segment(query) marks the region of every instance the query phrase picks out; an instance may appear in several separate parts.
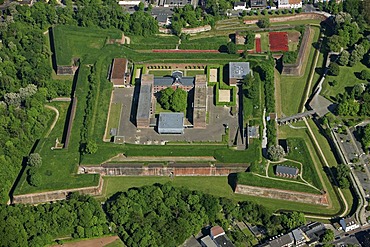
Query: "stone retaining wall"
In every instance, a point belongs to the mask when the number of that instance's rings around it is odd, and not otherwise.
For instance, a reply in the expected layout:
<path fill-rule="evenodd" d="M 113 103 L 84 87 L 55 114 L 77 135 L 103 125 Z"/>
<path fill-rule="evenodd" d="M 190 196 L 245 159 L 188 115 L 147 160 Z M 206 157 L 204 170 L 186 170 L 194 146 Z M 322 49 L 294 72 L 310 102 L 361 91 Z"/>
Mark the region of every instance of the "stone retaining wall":
<path fill-rule="evenodd" d="M 261 197 L 291 201 L 303 203 L 320 205 L 325 206 L 329 205 L 328 201 L 327 194 L 315 194 L 300 192 L 268 188 L 243 185 L 238 184 L 235 189 L 235 193 Z"/>
<path fill-rule="evenodd" d="M 18 203 L 27 204 L 37 204 L 49 202 L 54 201 L 63 200 L 72 192 L 77 192 L 81 194 L 98 195 L 100 195 L 102 191 L 103 181 L 102 177 L 100 177 L 98 186 L 87 187 L 81 188 L 69 189 L 53 191 L 37 193 L 30 194 L 18 195 L 13 196 L 12 201 L 13 204 L 20 204 Z"/>
<path fill-rule="evenodd" d="M 118 167 L 115 165 L 114 167 L 100 166 L 79 167 L 79 173 L 92 174 L 100 174 L 103 176 L 168 176 L 172 175 L 177 176 L 227 176 L 231 173 L 242 172 L 246 171 L 246 167 L 222 167 L 210 166 L 188 167 L 172 167 L 160 166 L 156 167 L 140 166 L 126 166 Z"/>
<path fill-rule="evenodd" d="M 316 13 L 301 13 L 294 15 L 290 16 L 272 17 L 268 19 L 270 19 L 270 23 L 287 22 L 289 21 L 308 20 L 319 20 L 323 21 L 327 19 L 329 17 L 324 14 Z M 255 24 L 260 20 L 258 19 L 255 19 L 251 20 L 244 20 L 244 24 L 250 25 L 251 24 Z"/>
<path fill-rule="evenodd" d="M 310 42 L 310 38 L 313 31 L 311 27 L 306 27 L 305 30 L 299 49 L 299 50 L 296 63 L 292 64 L 283 64 L 283 68 L 282 73 L 284 75 L 296 76 L 300 76 L 302 74 L 302 70 L 303 64 L 310 52 L 308 51 L 312 42 Z M 306 65 L 309 66 L 309 64 Z"/>

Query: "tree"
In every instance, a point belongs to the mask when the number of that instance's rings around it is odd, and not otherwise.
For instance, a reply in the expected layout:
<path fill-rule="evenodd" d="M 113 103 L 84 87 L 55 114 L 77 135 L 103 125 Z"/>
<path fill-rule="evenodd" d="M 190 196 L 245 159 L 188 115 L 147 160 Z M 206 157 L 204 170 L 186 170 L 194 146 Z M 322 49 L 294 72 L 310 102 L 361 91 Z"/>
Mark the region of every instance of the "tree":
<path fill-rule="evenodd" d="M 360 78 L 363 80 L 370 80 L 370 71 L 367 69 L 363 69 L 365 70 L 362 70 L 360 74 Z"/>
<path fill-rule="evenodd" d="M 334 52 L 338 52 L 340 51 L 342 47 L 343 39 L 341 36 L 337 35 L 332 35 L 334 36 L 329 37 L 327 42 L 327 46 L 329 50 Z"/>
<path fill-rule="evenodd" d="M 227 53 L 232 54 L 236 54 L 237 52 L 237 45 L 233 42 L 228 42 L 227 45 Z"/>
<path fill-rule="evenodd" d="M 333 230 L 329 229 L 326 229 L 326 230 L 322 238 L 322 242 L 325 243 L 332 242 L 334 239 L 334 234 Z"/>
<path fill-rule="evenodd" d="M 281 160 L 285 155 L 285 153 L 283 147 L 279 145 L 272 145 L 274 146 L 270 146 L 267 152 L 268 156 L 269 159 L 275 161 Z"/>
<path fill-rule="evenodd" d="M 172 102 L 171 103 L 173 93 L 175 92 L 173 88 L 171 87 L 169 87 L 160 91 L 160 95 L 158 99 L 158 101 L 162 108 L 166 110 L 169 110 L 171 106 Z"/>
<path fill-rule="evenodd" d="M 337 76 L 339 75 L 339 65 L 336 63 L 330 63 L 329 67 L 328 68 L 328 72 L 330 75 Z"/>
<path fill-rule="evenodd" d="M 350 54 L 347 50 L 343 50 L 343 51 L 340 56 L 338 60 L 338 64 L 344 66 L 346 66 L 348 64 L 349 60 Z"/>
<path fill-rule="evenodd" d="M 86 145 L 85 150 L 85 152 L 83 153 L 88 154 L 95 154 L 97 152 L 98 148 L 98 147 L 95 141 L 93 141 L 89 140 Z"/>
<path fill-rule="evenodd" d="M 348 99 L 339 103 L 337 110 L 339 116 L 356 116 L 358 113 L 360 108 L 360 104 L 356 101 L 353 99 Z"/>
<path fill-rule="evenodd" d="M 29 155 L 28 159 L 27 164 L 32 167 L 40 167 L 42 164 L 42 159 L 39 153 L 33 153 Z"/>
<path fill-rule="evenodd" d="M 261 19 L 257 22 L 257 26 L 261 28 L 266 28 L 270 27 L 270 22 L 269 18 L 265 17 L 267 18 L 263 18 Z"/>
<path fill-rule="evenodd" d="M 177 112 L 181 112 L 186 110 L 187 104 L 187 92 L 181 89 L 182 88 L 177 88 L 173 94 L 172 97 L 172 103 L 171 107 L 173 111 Z"/>
<path fill-rule="evenodd" d="M 359 44 L 360 45 L 355 45 L 355 49 L 353 50 L 349 59 L 349 61 L 348 65 L 352 67 L 353 66 L 360 61 L 361 61 L 366 53 L 365 47 L 363 45 Z"/>
<path fill-rule="evenodd" d="M 28 180 L 30 185 L 37 187 L 41 185 L 42 179 L 41 173 L 37 172 L 33 174 L 28 176 Z"/>

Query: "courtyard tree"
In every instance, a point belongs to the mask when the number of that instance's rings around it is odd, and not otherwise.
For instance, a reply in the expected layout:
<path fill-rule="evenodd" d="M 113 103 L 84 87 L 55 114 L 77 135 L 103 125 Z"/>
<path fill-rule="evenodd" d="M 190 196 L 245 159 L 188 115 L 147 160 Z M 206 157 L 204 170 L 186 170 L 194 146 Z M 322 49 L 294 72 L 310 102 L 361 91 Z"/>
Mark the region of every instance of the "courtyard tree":
<path fill-rule="evenodd" d="M 33 153 L 29 155 L 27 162 L 28 165 L 32 167 L 40 167 L 42 164 L 42 159 L 39 153 Z"/>
<path fill-rule="evenodd" d="M 179 88 L 177 88 L 172 95 L 172 100 L 171 109 L 176 112 L 181 112 L 186 110 L 187 104 L 187 92 Z"/>
<path fill-rule="evenodd" d="M 338 64 L 342 66 L 346 66 L 348 64 L 350 56 L 350 54 L 347 50 L 343 50 L 343 51 L 340 56 L 338 60 Z"/>
<path fill-rule="evenodd" d="M 265 17 L 267 18 L 263 18 L 261 19 L 257 22 L 257 26 L 261 28 L 266 28 L 270 27 L 270 22 L 269 18 Z"/>
<path fill-rule="evenodd" d="M 227 45 L 227 52 L 230 54 L 236 54 L 237 52 L 237 45 L 233 42 L 228 42 Z"/>
<path fill-rule="evenodd" d="M 370 80 L 370 71 L 367 69 L 365 69 L 361 71 L 360 74 L 360 79 L 365 80 Z"/>
<path fill-rule="evenodd" d="M 338 76 L 339 74 L 339 65 L 336 63 L 330 63 L 329 67 L 328 68 L 328 73 L 333 76 Z"/>
<path fill-rule="evenodd" d="M 168 110 L 170 109 L 171 105 L 172 96 L 175 91 L 174 90 L 172 87 L 168 87 L 168 88 L 161 90 L 160 93 L 158 100 L 158 102 L 161 106 L 163 109 Z"/>
<path fill-rule="evenodd" d="M 277 161 L 282 159 L 285 155 L 285 152 L 282 146 L 280 145 L 273 145 L 268 148 L 267 154 L 269 159 L 273 161 Z"/>

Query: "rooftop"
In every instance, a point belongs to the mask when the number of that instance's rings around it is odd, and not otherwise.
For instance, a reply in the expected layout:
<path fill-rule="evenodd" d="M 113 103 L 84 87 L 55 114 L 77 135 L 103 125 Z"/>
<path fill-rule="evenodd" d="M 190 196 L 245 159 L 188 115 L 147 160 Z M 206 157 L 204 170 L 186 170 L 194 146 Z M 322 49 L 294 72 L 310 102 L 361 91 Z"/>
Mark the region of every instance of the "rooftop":
<path fill-rule="evenodd" d="M 183 132 L 184 126 L 184 113 L 182 112 L 177 113 L 173 112 L 163 112 L 159 114 L 158 123 L 158 132 L 161 133 L 169 133 L 180 134 Z"/>
<path fill-rule="evenodd" d="M 277 247 L 288 246 L 288 245 L 293 243 L 293 236 L 291 232 L 273 240 L 269 243 L 271 247 Z"/>
<path fill-rule="evenodd" d="M 115 58 L 113 62 L 112 72 L 111 77 L 111 79 L 122 79 L 124 76 L 126 72 L 127 66 L 127 60 L 124 58 Z"/>
<path fill-rule="evenodd" d="M 194 85 L 195 78 L 193 77 L 184 77 L 182 76 L 182 72 L 178 71 L 176 71 L 172 73 L 172 76 L 158 77 L 154 77 L 154 86 L 164 86 L 169 87 L 174 83 L 179 83 L 183 85 L 184 86 L 189 86 L 193 87 Z"/>
<path fill-rule="evenodd" d="M 222 236 L 217 237 L 214 241 L 219 247 L 235 247 L 235 246 L 226 235 L 222 235 Z"/>
<path fill-rule="evenodd" d="M 209 235 L 206 236 L 201 239 L 201 241 L 203 244 L 203 246 L 208 247 L 217 247 L 217 246 L 213 240 L 211 239 Z"/>
<path fill-rule="evenodd" d="M 149 84 L 147 84 L 141 83 L 140 90 L 140 94 L 138 103 L 137 114 L 137 118 L 140 119 L 149 119 L 150 115 L 150 111 L 152 98 L 152 86 Z"/>
<path fill-rule="evenodd" d="M 222 227 L 218 226 L 213 226 L 210 230 L 210 235 L 214 237 L 214 238 L 220 235 L 225 234 L 225 233 Z"/>
<path fill-rule="evenodd" d="M 267 4 L 266 0 L 251 0 L 251 7 L 263 7 L 267 5 Z"/>
<path fill-rule="evenodd" d="M 229 78 L 242 79 L 248 74 L 250 73 L 250 67 L 249 62 L 230 62 L 229 65 Z"/>
<path fill-rule="evenodd" d="M 293 176 L 296 176 L 298 173 L 299 169 L 295 167 L 282 166 L 278 165 L 276 168 L 276 173 L 285 174 Z"/>

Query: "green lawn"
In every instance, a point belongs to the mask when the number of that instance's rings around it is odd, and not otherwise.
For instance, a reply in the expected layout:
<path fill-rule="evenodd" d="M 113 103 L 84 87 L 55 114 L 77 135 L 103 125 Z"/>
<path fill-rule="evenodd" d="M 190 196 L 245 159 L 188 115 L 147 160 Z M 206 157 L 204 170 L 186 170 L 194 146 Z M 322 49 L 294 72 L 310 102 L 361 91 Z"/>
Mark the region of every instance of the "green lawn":
<path fill-rule="evenodd" d="M 127 45 L 129 47 L 136 50 L 142 50 L 163 49 L 175 49 L 177 44 L 178 44 L 179 39 L 177 36 L 173 35 L 155 35 L 147 37 L 137 36 L 129 36 L 131 43 Z"/>
<path fill-rule="evenodd" d="M 294 182 L 285 181 L 275 180 L 264 177 L 261 177 L 256 175 L 249 172 L 244 172 L 246 173 L 239 173 L 238 176 L 238 183 L 241 184 L 252 186 L 258 186 L 268 188 L 274 188 L 278 189 L 294 191 L 311 193 L 316 194 L 320 194 L 320 192 L 306 185 L 295 183 Z"/>
<path fill-rule="evenodd" d="M 337 192 L 337 188 L 334 188 L 326 174 L 324 170 L 324 165 L 321 156 L 315 147 L 312 140 L 307 132 L 307 129 L 293 129 L 286 125 L 284 126 L 279 126 L 278 135 L 280 139 L 289 138 L 302 138 L 307 146 L 310 155 L 312 160 L 318 165 L 318 171 L 322 177 L 325 189 L 326 189 L 332 203 L 332 207 L 339 213 L 342 209 L 342 203 L 338 196 Z M 335 160 L 334 156 L 326 139 L 320 135 L 315 125 L 312 120 L 308 120 L 309 123 L 314 134 L 317 139 L 322 150 L 329 164 L 337 164 Z M 300 127 L 305 126 L 304 122 L 300 122 L 294 125 Z M 352 197 L 347 197 L 348 204 L 352 205 Z M 350 193 L 345 194 L 349 195 Z"/>
<path fill-rule="evenodd" d="M 39 169 L 39 171 L 42 175 L 42 182 L 40 187 L 34 187 L 29 185 L 26 179 L 26 174 L 23 174 L 19 184 L 16 189 L 15 194 L 20 194 L 58 189 L 73 188 L 84 186 L 92 186 L 97 184 L 98 180 L 98 176 L 94 175 L 75 175 L 79 157 L 79 153 L 64 149 L 60 150 L 50 150 L 55 144 L 56 137 L 62 142 L 62 138 L 65 125 L 65 121 L 67 110 L 69 106 L 69 102 L 55 102 L 50 104 L 58 109 L 60 114 L 59 118 L 54 128 L 48 137 L 41 139 L 35 151 L 36 152 L 40 153 L 43 160 L 43 164 Z"/>
<path fill-rule="evenodd" d="M 122 104 L 114 103 L 111 104 L 108 126 L 107 130 L 109 134 L 110 129 L 114 128 L 118 128 L 119 126 L 119 122 L 122 108 Z"/>
<path fill-rule="evenodd" d="M 351 67 L 347 66 L 340 66 L 340 72 L 338 76 L 327 76 L 324 83 L 323 84 L 323 88 L 321 94 L 327 98 L 333 100 L 333 99 L 338 93 L 343 94 L 347 88 L 353 87 L 355 85 L 361 83 L 368 83 L 365 81 L 361 80 L 356 77 L 355 73 L 359 73 L 360 72 L 364 69 L 368 69 L 367 67 L 360 62 L 355 65 L 355 66 Z M 331 86 L 328 84 L 334 80 L 335 80 L 339 83 L 335 86 Z"/>
<path fill-rule="evenodd" d="M 121 38 L 122 32 L 117 29 L 107 29 L 93 28 L 91 27 L 87 28 L 72 26 L 63 26 L 59 25 L 53 28 L 54 40 L 57 62 L 58 65 L 71 65 L 72 61 L 72 58 L 80 58 L 83 60 L 89 54 L 98 52 L 105 44 L 108 39 L 116 39 Z"/>
<path fill-rule="evenodd" d="M 226 45 L 229 41 L 229 37 L 227 36 L 216 36 L 210 37 L 194 36 L 187 40 L 182 41 L 180 46 L 178 47 L 181 49 L 202 49 L 209 50 L 207 49 L 214 50 L 218 50 L 222 45 Z"/>
<path fill-rule="evenodd" d="M 269 47 L 269 36 L 267 32 L 263 32 L 265 33 L 260 33 L 261 37 L 261 46 L 262 52 L 268 52 L 270 50 Z"/>
<path fill-rule="evenodd" d="M 139 187 L 147 185 L 151 185 L 157 183 L 162 183 L 170 182 L 173 186 L 184 187 L 194 190 L 199 190 L 216 196 L 225 197 L 232 199 L 235 201 L 243 201 L 248 200 L 263 205 L 270 210 L 274 211 L 281 210 L 289 210 L 300 211 L 313 214 L 333 215 L 337 213 L 337 209 L 323 207 L 315 205 L 311 205 L 300 203 L 293 203 L 289 201 L 270 199 L 245 195 L 237 194 L 234 193 L 228 183 L 228 177 L 203 177 L 197 176 L 195 177 L 176 177 L 172 179 L 168 177 L 104 177 L 103 196 L 98 198 L 103 201 L 116 193 L 122 191 L 126 191 L 130 188 Z"/>
<path fill-rule="evenodd" d="M 193 77 L 197 75 L 204 75 L 205 73 L 205 71 L 203 70 L 186 70 L 185 73 L 186 76 Z"/>
<path fill-rule="evenodd" d="M 170 76 L 172 75 L 172 71 L 170 70 L 152 70 L 152 69 L 148 71 L 149 74 L 153 74 L 155 76 Z"/>
<path fill-rule="evenodd" d="M 305 94 L 305 89 L 308 84 L 309 76 L 311 69 L 313 59 L 315 50 L 311 45 L 310 53 L 303 65 L 304 71 L 304 75 L 300 77 L 292 76 L 280 76 L 281 100 L 282 113 L 287 116 L 292 115 L 298 113 L 300 108 L 302 104 L 302 100 Z M 313 27 L 314 35 L 313 42 L 318 40 L 319 33 L 319 29 L 317 27 Z"/>

